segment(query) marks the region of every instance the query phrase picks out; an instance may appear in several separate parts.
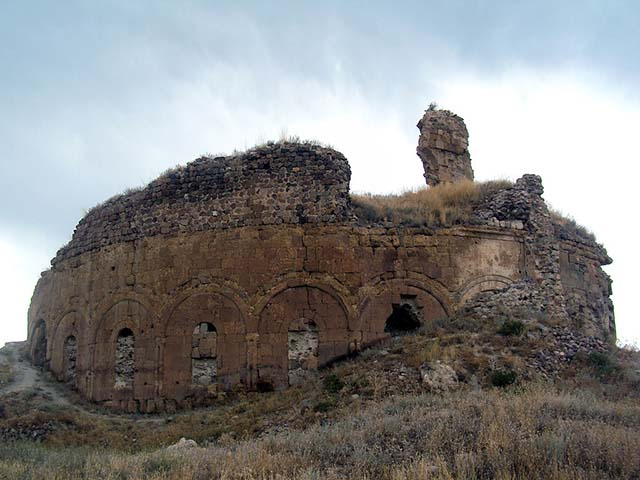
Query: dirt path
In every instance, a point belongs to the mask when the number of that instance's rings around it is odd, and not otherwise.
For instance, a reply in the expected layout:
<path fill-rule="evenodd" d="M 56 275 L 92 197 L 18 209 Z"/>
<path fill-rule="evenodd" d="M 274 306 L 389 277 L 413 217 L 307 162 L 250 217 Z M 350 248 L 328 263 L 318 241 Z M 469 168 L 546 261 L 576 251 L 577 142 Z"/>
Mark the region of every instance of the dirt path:
<path fill-rule="evenodd" d="M 22 358 L 21 351 L 24 346 L 25 342 L 14 342 L 6 344 L 0 351 L 0 364 L 9 363 L 13 371 L 14 377 L 11 383 L 0 387 L 0 397 L 26 392 L 31 390 L 36 391 L 47 400 L 49 404 L 63 407 L 81 412 L 87 415 L 118 422 L 134 421 L 144 423 L 164 423 L 164 419 L 160 417 L 153 417 L 139 418 L 134 415 L 98 412 L 75 402 L 64 394 L 64 386 L 60 385 L 47 374 L 31 364 L 28 360 Z"/>
<path fill-rule="evenodd" d="M 14 375 L 13 381 L 0 390 L 0 395 L 6 395 L 23 392 L 30 390 L 36 390 L 47 397 L 50 402 L 55 405 L 59 405 L 72 406 L 71 402 L 67 399 L 56 389 L 51 386 L 43 377 L 42 372 L 28 361 L 22 358 L 21 351 L 24 346 L 24 342 L 13 342 L 5 345 L 2 351 L 8 354 L 0 357 L 0 361 L 10 362 Z"/>
<path fill-rule="evenodd" d="M 14 378 L 11 383 L 0 389 L 0 394 L 5 395 L 14 393 L 18 393 L 34 389 L 47 396 L 54 405 L 67 405 L 71 406 L 71 403 L 58 391 L 50 386 L 47 381 L 43 379 L 41 371 L 26 360 L 22 358 L 21 351 L 24 346 L 24 342 L 13 342 L 6 344 L 2 351 L 4 355 L 0 356 L 0 361 L 5 363 L 9 362 L 14 374 Z"/>

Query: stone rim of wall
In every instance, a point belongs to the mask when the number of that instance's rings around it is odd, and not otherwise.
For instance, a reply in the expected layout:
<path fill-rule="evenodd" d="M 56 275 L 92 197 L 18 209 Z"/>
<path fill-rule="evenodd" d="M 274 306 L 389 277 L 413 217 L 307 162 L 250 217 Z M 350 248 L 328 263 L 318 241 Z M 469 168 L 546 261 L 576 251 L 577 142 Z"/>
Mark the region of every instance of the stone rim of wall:
<path fill-rule="evenodd" d="M 244 226 L 255 226 L 279 224 L 336 223 L 347 221 L 350 216 L 349 184 L 351 173 L 349 164 L 344 155 L 334 149 L 310 143 L 297 143 L 284 142 L 267 144 L 240 154 L 224 157 L 203 157 L 162 175 L 143 188 L 115 196 L 90 210 L 79 222 L 69 243 L 61 248 L 52 261 L 53 266 L 64 260 L 107 246 L 158 235 L 166 235 Z"/>

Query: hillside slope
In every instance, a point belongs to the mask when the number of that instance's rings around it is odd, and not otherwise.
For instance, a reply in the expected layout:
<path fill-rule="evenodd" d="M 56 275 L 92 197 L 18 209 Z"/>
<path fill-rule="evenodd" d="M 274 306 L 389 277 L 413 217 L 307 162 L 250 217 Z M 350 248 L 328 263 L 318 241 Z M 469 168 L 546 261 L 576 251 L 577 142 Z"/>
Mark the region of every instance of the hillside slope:
<path fill-rule="evenodd" d="M 283 392 L 232 393 L 211 408 L 165 415 L 116 415 L 80 401 L 72 391 L 37 372 L 31 384 L 24 383 L 24 366 L 16 346 L 2 351 L 0 386 L 0 478 L 355 478 L 637 478 L 640 474 L 640 395 L 637 352 L 612 348 L 569 334 L 561 328 L 534 322 L 525 325 L 513 320 L 478 325 L 461 319 L 402 336 L 322 370 L 316 380 Z M 183 437 L 197 440 L 199 447 L 180 446 L 166 449 Z"/>

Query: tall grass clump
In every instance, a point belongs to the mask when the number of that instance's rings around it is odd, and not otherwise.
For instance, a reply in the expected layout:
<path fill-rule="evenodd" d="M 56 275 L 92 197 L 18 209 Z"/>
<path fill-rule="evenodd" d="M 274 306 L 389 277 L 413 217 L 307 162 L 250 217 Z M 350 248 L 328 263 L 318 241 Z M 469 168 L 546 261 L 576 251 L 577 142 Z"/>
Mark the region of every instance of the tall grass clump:
<path fill-rule="evenodd" d="M 353 194 L 351 197 L 356 215 L 363 221 L 374 223 L 390 223 L 409 226 L 422 226 L 447 227 L 467 223 L 471 218 L 475 207 L 493 195 L 500 190 L 511 187 L 512 183 L 506 180 L 501 180 L 485 182 L 476 182 L 466 180 L 453 183 L 440 184 L 436 186 L 397 194 L 380 195 L 376 194 Z"/>
<path fill-rule="evenodd" d="M 552 208 L 550 208 L 551 217 L 556 229 L 564 230 L 567 233 L 589 241 L 596 241 L 595 235 L 587 228 L 581 225 L 572 217 L 564 214 Z"/>

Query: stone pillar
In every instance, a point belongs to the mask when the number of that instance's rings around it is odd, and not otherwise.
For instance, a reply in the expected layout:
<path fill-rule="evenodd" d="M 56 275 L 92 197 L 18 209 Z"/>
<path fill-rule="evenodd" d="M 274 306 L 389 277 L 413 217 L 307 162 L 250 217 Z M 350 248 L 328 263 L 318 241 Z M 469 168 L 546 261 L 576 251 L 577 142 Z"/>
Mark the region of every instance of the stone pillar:
<path fill-rule="evenodd" d="M 440 183 L 453 183 L 464 179 L 473 180 L 474 176 L 471 164 L 471 159 L 468 150 L 468 132 L 463 119 L 450 111 L 429 108 L 417 125 L 420 130 L 419 143 L 417 149 L 417 153 L 423 164 L 426 183 L 430 186 L 434 186 Z"/>

